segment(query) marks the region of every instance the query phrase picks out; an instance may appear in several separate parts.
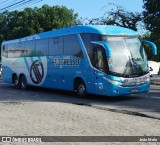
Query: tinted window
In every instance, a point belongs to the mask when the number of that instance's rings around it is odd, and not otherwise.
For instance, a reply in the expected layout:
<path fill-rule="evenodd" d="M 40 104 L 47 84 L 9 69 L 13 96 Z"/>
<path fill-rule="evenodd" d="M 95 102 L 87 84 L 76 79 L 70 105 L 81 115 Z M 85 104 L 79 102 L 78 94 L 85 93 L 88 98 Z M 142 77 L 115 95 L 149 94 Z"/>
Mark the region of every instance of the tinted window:
<path fill-rule="evenodd" d="M 2 56 L 7 57 L 8 57 L 7 44 L 6 44 L 2 46 L 2 51 L 1 49 L 2 55 Z"/>
<path fill-rule="evenodd" d="M 49 43 L 48 45 L 48 39 L 43 39 L 41 40 L 36 40 L 36 56 L 46 56 L 48 53 L 48 47 Z"/>
<path fill-rule="evenodd" d="M 101 35 L 89 33 L 83 33 L 81 34 L 80 34 L 84 44 L 87 50 L 91 48 L 92 48 L 91 43 L 91 41 L 102 41 Z"/>
<path fill-rule="evenodd" d="M 25 44 L 25 55 L 23 56 L 36 56 L 35 42 L 35 40 L 30 40 L 32 41 L 26 41 Z"/>
<path fill-rule="evenodd" d="M 18 47 L 18 43 L 10 43 L 12 44 L 8 44 L 8 57 L 16 57 L 16 50 Z"/>
<path fill-rule="evenodd" d="M 93 58 L 92 65 L 98 69 L 102 71 L 106 72 L 107 69 L 108 71 L 107 60 L 104 48 L 102 46 L 98 45 L 95 44 L 95 47 L 93 49 Z"/>
<path fill-rule="evenodd" d="M 82 51 L 81 49 L 76 35 L 67 35 L 69 36 L 64 36 L 64 55 L 73 55 L 78 57 L 82 57 L 83 56 Z"/>
<path fill-rule="evenodd" d="M 15 44 L 17 45 L 16 46 L 14 52 L 14 57 L 18 57 L 22 56 L 22 51 L 24 48 L 24 43 L 23 42 L 19 42 Z"/>
<path fill-rule="evenodd" d="M 25 50 L 25 42 L 19 42 L 18 45 L 18 49 L 21 51 L 20 56 L 21 57 L 28 55 L 27 54 L 27 50 Z"/>
<path fill-rule="evenodd" d="M 53 38 L 50 38 L 49 41 L 49 55 L 63 55 L 63 37 L 57 37 Z"/>
<path fill-rule="evenodd" d="M 87 51 L 89 57 L 92 63 L 93 55 L 93 49 L 95 46 L 96 45 L 90 42 L 93 41 L 101 41 L 102 39 L 101 40 L 101 35 L 89 33 L 82 33 L 81 36 L 83 42 Z"/>

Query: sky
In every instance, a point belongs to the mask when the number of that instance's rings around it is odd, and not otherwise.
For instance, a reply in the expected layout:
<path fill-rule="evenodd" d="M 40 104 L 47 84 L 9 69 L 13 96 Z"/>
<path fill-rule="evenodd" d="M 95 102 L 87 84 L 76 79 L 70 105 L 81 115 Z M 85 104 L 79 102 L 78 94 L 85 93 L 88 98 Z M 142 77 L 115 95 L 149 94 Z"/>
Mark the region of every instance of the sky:
<path fill-rule="evenodd" d="M 113 3 L 119 6 L 122 6 L 125 10 L 133 12 L 142 12 L 143 10 L 143 0 L 79 0 L 81 1 L 75 0 L 43 0 L 43 1 L 38 3 L 35 5 L 34 6 L 40 7 L 45 4 L 48 4 L 50 6 L 58 5 L 62 6 L 66 6 L 69 9 L 73 9 L 74 11 L 74 13 L 78 13 L 78 16 L 84 18 L 95 18 L 103 16 L 104 12 L 107 11 L 111 10 L 113 7 L 115 10 L 115 6 L 109 6 L 108 3 Z"/>

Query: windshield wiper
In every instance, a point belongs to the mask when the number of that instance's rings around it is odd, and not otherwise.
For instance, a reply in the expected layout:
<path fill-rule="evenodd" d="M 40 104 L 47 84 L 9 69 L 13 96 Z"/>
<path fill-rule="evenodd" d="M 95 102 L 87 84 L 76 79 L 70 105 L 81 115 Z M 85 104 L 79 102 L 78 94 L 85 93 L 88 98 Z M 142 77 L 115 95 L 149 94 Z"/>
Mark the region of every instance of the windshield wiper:
<path fill-rule="evenodd" d="M 126 75 L 127 70 L 129 69 L 128 66 L 131 65 L 132 66 L 132 64 L 131 59 L 128 55 L 129 59 L 126 64 L 125 67 L 125 68 L 122 74 L 122 77 L 125 77 Z M 132 68 L 133 67 L 131 67 L 131 68 Z M 128 75 L 127 74 L 127 76 L 128 76 Z"/>

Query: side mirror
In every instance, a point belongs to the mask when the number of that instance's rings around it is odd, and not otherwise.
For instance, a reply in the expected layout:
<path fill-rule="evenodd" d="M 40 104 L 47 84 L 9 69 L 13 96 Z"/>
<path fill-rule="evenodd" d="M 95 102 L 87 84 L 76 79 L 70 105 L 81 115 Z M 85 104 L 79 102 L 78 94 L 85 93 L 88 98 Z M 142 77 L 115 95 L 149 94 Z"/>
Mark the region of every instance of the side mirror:
<path fill-rule="evenodd" d="M 152 49 L 153 55 L 157 55 L 157 48 L 155 44 L 149 41 L 145 40 L 143 40 L 142 43 L 144 45 L 149 45 Z"/>

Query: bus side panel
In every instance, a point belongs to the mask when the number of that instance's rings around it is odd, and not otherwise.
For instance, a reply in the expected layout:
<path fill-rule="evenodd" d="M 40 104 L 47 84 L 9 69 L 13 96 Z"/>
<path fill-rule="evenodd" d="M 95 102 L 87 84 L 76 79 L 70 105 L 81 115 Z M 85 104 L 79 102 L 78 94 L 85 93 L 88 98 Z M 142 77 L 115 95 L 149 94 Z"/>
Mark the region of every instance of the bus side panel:
<path fill-rule="evenodd" d="M 57 57 L 59 56 L 51 57 L 52 56 L 48 57 L 48 67 L 46 79 L 43 84 L 44 87 L 59 89 L 68 90 L 73 90 L 74 88 L 73 84 L 75 75 L 80 72 L 82 68 L 82 64 L 84 60 L 73 56 L 65 56 Z"/>
<path fill-rule="evenodd" d="M 95 94 L 100 95 L 107 95 L 108 93 L 108 88 L 109 88 L 108 84 L 104 79 L 105 76 L 106 78 L 106 74 L 105 73 L 98 70 L 95 70 L 95 74 L 94 72 L 95 76 L 95 87 L 94 91 L 95 89 Z"/>
<path fill-rule="evenodd" d="M 5 82 L 12 83 L 12 75 L 15 74 L 18 76 L 21 74 L 25 75 L 26 79 L 27 79 L 27 83 L 28 85 L 32 85 L 41 86 L 43 83 L 46 77 L 47 71 L 47 64 L 46 57 L 22 57 L 18 58 L 7 58 L 3 60 L 3 78 Z"/>
<path fill-rule="evenodd" d="M 25 57 L 23 58 L 24 68 L 22 68 L 26 71 L 24 73 L 27 78 L 27 83 L 30 85 L 39 86 L 43 86 L 44 81 L 45 81 L 47 74 L 47 57 Z M 19 72 L 22 73 L 24 72 Z"/>
<path fill-rule="evenodd" d="M 19 76 L 19 74 L 23 72 L 24 73 L 28 70 L 23 69 L 25 68 L 24 62 L 23 64 L 23 59 L 21 58 L 4 58 L 3 56 L 2 61 L 3 66 L 2 64 L 3 69 L 2 67 L 3 71 L 3 80 L 8 83 L 12 83 L 12 75 L 15 74 L 18 76 Z"/>
<path fill-rule="evenodd" d="M 2 66 L 3 74 L 3 81 L 7 82 L 8 83 L 12 83 L 12 76 L 13 72 L 11 68 L 6 66 Z"/>
<path fill-rule="evenodd" d="M 85 64 L 84 65 L 84 66 L 82 70 L 82 75 L 84 79 L 87 90 L 87 93 L 90 93 L 95 94 L 96 93 L 95 86 L 95 76 L 93 68 L 88 64 L 89 65 Z"/>
<path fill-rule="evenodd" d="M 45 80 L 43 84 L 42 83 L 42 87 L 44 87 L 56 89 L 61 89 L 62 83 L 61 78 L 61 74 L 60 76 L 61 70 L 58 68 L 51 68 L 53 69 L 49 68 L 47 70 L 47 75 Z"/>

